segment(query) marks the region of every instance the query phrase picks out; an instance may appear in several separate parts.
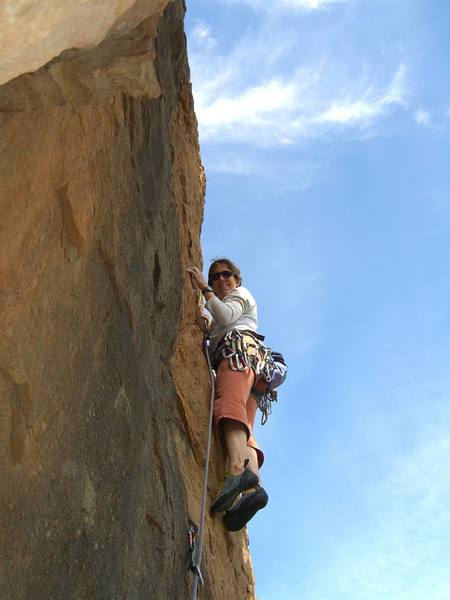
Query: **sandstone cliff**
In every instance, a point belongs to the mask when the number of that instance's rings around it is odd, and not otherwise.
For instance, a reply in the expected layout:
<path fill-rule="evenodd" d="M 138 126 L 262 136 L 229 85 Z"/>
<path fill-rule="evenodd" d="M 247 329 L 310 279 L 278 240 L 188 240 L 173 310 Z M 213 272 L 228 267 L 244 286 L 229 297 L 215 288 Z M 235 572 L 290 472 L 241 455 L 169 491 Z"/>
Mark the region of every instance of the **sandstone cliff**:
<path fill-rule="evenodd" d="M 0 598 L 9 600 L 74 599 L 189 599 L 192 576 L 187 571 L 187 519 L 199 520 L 210 381 L 202 354 L 196 295 L 184 267 L 202 262 L 199 239 L 203 210 L 204 187 L 183 30 L 184 4 L 165 0 L 42 1 L 26 0 L 0 3 L 0 47 L 2 59 L 0 97 L 0 526 Z M 244 533 L 228 535 L 219 519 L 207 518 L 203 564 L 204 583 L 199 599 L 254 599 L 252 571 Z M 209 503 L 220 475 L 220 453 L 213 445 Z"/>

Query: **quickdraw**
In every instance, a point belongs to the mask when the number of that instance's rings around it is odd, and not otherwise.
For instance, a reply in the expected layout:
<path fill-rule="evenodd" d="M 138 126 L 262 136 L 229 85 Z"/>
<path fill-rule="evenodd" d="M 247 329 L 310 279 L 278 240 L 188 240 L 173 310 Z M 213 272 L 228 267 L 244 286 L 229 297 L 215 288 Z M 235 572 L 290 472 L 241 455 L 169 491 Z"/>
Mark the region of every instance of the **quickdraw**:
<path fill-rule="evenodd" d="M 278 397 L 277 391 L 270 391 L 262 392 L 254 388 L 253 387 L 252 392 L 257 399 L 258 407 L 261 412 L 261 424 L 264 425 L 272 412 L 272 402 L 276 402 Z"/>
<path fill-rule="evenodd" d="M 198 527 L 191 521 L 189 521 L 189 527 L 187 535 L 188 540 L 189 556 L 189 570 L 191 570 L 198 579 L 203 587 L 204 583 L 203 577 L 201 572 L 196 549 L 195 538 L 198 532 Z"/>

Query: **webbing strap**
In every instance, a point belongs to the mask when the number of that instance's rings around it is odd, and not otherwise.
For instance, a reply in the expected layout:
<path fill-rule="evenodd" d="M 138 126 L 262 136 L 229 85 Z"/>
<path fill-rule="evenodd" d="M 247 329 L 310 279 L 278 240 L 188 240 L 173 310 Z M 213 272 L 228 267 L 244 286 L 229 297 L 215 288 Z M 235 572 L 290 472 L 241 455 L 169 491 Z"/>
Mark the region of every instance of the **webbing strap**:
<path fill-rule="evenodd" d="M 203 548 L 204 532 L 208 479 L 211 445 L 214 403 L 215 387 L 214 376 L 209 355 L 209 340 L 205 335 L 203 343 L 203 348 L 210 374 L 211 382 L 211 389 L 210 406 L 208 430 L 203 486 L 203 490 L 201 504 L 199 531 L 198 557 L 194 574 L 191 598 L 191 600 L 196 600 L 197 596 L 197 591 L 199 578 L 202 584 L 200 568 Z"/>

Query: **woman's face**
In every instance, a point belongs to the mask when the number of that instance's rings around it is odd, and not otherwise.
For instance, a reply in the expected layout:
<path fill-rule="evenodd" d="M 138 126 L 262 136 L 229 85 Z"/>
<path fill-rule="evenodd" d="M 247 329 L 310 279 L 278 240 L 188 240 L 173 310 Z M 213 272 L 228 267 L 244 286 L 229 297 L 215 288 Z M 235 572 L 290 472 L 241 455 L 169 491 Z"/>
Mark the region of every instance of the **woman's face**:
<path fill-rule="evenodd" d="M 222 274 L 218 280 L 212 280 L 212 286 L 214 291 L 221 301 L 231 290 L 237 288 L 238 284 L 234 275 L 231 275 L 228 279 Z M 221 272 L 226 271 L 230 272 L 230 268 L 224 263 L 217 263 L 214 267 L 211 275 Z"/>

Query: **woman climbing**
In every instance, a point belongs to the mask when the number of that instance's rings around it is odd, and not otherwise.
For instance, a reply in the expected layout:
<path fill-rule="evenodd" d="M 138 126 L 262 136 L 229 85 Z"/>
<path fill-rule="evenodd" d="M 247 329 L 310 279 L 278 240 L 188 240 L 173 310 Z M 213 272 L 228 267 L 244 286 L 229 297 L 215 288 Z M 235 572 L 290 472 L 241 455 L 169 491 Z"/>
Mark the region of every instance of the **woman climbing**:
<path fill-rule="evenodd" d="M 256 411 L 258 404 L 254 389 L 264 389 L 264 382 L 259 374 L 264 362 L 259 351 L 257 328 L 257 305 L 251 293 L 243 286 L 239 268 L 226 257 L 213 261 L 209 269 L 207 282 L 199 269 L 193 266 L 187 269 L 205 298 L 205 306 L 212 316 L 209 331 L 212 360 L 217 373 L 215 390 L 214 419 L 227 459 L 227 469 L 222 487 L 211 508 L 212 513 L 226 511 L 223 519 L 226 527 L 232 531 L 239 531 L 268 501 L 267 493 L 259 484 L 259 467 L 263 464 L 264 457 L 252 434 Z"/>

